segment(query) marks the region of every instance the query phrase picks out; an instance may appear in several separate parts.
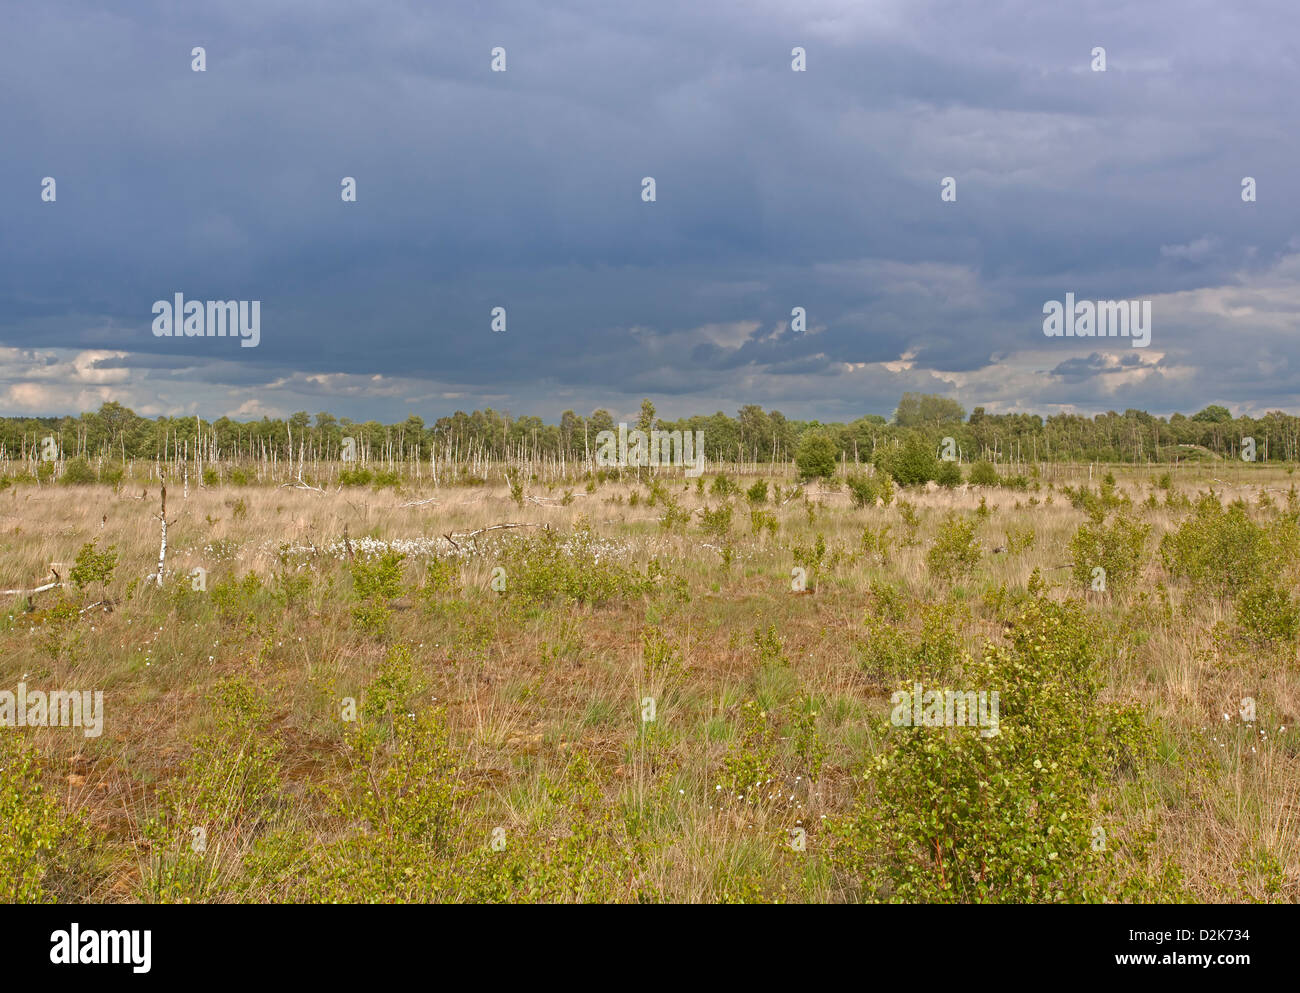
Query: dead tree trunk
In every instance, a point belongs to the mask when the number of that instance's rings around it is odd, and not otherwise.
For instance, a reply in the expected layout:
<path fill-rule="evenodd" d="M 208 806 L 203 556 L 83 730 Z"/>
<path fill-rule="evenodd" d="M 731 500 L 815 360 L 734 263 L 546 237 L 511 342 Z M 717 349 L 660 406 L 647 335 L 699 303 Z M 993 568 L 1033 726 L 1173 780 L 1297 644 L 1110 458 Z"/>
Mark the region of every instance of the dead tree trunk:
<path fill-rule="evenodd" d="M 156 578 L 156 585 L 162 588 L 167 544 L 166 493 L 165 481 L 161 486 L 161 510 L 158 516 L 161 527 L 161 535 L 159 557 Z"/>

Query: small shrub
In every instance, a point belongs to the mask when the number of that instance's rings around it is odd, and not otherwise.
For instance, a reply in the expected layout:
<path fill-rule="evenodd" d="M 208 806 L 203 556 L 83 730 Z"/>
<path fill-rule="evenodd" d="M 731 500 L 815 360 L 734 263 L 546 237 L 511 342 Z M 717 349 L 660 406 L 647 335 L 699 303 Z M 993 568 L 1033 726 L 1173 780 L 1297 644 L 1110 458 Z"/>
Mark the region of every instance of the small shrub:
<path fill-rule="evenodd" d="M 962 475 L 960 467 L 957 462 L 941 460 L 934 480 L 941 486 L 950 489 L 962 484 Z"/>
<path fill-rule="evenodd" d="M 969 481 L 971 485 L 988 487 L 998 486 L 1001 480 L 997 470 L 991 462 L 981 459 L 972 465 L 969 475 Z"/>
<path fill-rule="evenodd" d="M 74 485 L 88 485 L 97 482 L 95 470 L 83 456 L 77 456 L 66 462 L 63 474 L 59 481 L 61 485 L 69 486 Z"/>
<path fill-rule="evenodd" d="M 386 550 L 377 560 L 367 561 L 359 559 L 351 564 L 350 569 L 353 581 L 353 597 L 357 601 L 353 609 L 353 616 L 360 629 L 373 635 L 382 635 L 386 632 L 391 611 L 388 603 L 402 594 L 402 570 L 401 563 L 405 556 L 400 553 Z"/>
<path fill-rule="evenodd" d="M 1115 518 L 1109 528 L 1099 524 L 1089 523 L 1080 527 L 1070 542 L 1069 547 L 1072 557 L 1072 576 L 1083 588 L 1092 586 L 1094 571 L 1097 567 L 1103 568 L 1107 587 L 1128 583 L 1137 572 L 1150 530 L 1150 524 L 1141 524 L 1123 514 Z"/>
<path fill-rule="evenodd" d="M 90 542 L 83 545 L 76 558 L 74 566 L 68 576 L 79 591 L 84 591 L 86 587 L 94 583 L 100 583 L 101 591 L 112 580 L 117 562 L 116 546 L 110 546 L 102 552 L 97 552 L 96 542 Z"/>
<path fill-rule="evenodd" d="M 729 535 L 732 525 L 732 505 L 724 504 L 715 509 L 704 508 L 700 509 L 701 519 L 701 530 L 707 535 L 720 539 L 724 539 Z"/>
<path fill-rule="evenodd" d="M 801 479 L 830 478 L 834 476 L 839 452 L 838 447 L 829 435 L 817 431 L 805 433 L 796 452 L 795 461 Z"/>
<path fill-rule="evenodd" d="M 941 525 L 934 544 L 927 554 L 927 564 L 932 572 L 941 579 L 952 580 L 969 574 L 978 562 L 982 551 L 981 546 L 974 536 L 977 525 L 976 521 L 952 515 Z"/>

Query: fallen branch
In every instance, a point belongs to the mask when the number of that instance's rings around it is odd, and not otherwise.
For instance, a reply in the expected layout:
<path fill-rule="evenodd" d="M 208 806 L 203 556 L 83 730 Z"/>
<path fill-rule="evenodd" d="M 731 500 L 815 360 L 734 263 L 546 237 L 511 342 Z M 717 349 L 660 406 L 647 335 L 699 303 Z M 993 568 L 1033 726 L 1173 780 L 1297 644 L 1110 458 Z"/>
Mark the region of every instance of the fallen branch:
<path fill-rule="evenodd" d="M 425 505 L 438 502 L 435 496 L 424 500 L 410 502 L 400 505 L 400 507 L 405 508 Z"/>
<path fill-rule="evenodd" d="M 288 487 L 301 490 L 307 490 L 317 492 L 324 494 L 323 488 L 312 486 L 301 480 L 301 475 L 296 482 L 289 482 L 281 484 L 279 488 L 283 488 Z"/>
<path fill-rule="evenodd" d="M 457 533 L 453 536 L 464 538 L 472 538 L 487 532 L 502 529 L 508 529 L 526 527 L 538 527 L 549 528 L 547 524 L 529 523 L 503 523 L 494 525 L 481 529 L 465 533 Z M 446 535 L 450 541 L 453 535 Z"/>
<path fill-rule="evenodd" d="M 527 501 L 540 506 L 550 507 L 567 505 L 578 498 L 586 496 L 588 494 L 581 494 L 569 493 L 566 497 L 560 498 L 541 498 L 530 496 L 526 497 Z"/>
<path fill-rule="evenodd" d="M 50 572 L 54 577 L 54 581 L 29 589 L 0 590 L 0 595 L 8 596 L 10 595 L 25 596 L 29 596 L 56 588 L 62 585 L 61 578 L 55 569 L 51 567 Z"/>

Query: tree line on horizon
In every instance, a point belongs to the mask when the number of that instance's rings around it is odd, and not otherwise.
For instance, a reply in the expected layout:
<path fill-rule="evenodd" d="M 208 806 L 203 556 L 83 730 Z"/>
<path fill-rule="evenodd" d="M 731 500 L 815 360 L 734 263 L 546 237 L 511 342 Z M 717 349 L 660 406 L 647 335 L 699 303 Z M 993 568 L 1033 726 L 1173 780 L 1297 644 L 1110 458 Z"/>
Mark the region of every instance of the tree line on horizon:
<path fill-rule="evenodd" d="M 934 394 L 904 393 L 892 418 L 868 414 L 846 423 L 795 420 L 757 405 L 744 405 L 733 418 L 722 412 L 672 420 L 657 417 L 653 401 L 646 399 L 631 430 L 703 431 L 706 456 L 713 462 L 789 463 L 809 431 L 829 437 L 842 460 L 868 462 L 878 446 L 919 436 L 937 447 L 951 437 L 963 462 L 983 459 L 998 463 L 1046 461 L 1171 462 L 1210 457 L 1237 458 L 1246 437 L 1254 440 L 1256 462 L 1300 460 L 1300 417 L 1274 410 L 1258 418 L 1234 416 L 1223 406 L 1211 405 L 1188 417 L 1178 412 L 1167 418 L 1132 409 L 1089 416 L 1076 414 L 989 413 L 981 406 L 968 413 L 954 400 Z M 584 417 L 566 409 L 556 424 L 491 409 L 455 413 L 428 424 L 414 413 L 399 423 L 357 422 L 325 412 L 247 421 L 177 417 L 144 418 L 117 402 L 107 402 L 97 411 L 62 417 L 0 417 L 0 444 L 5 459 L 33 458 L 46 437 L 55 436 L 61 455 L 134 459 L 173 458 L 179 451 L 204 452 L 207 458 L 286 457 L 338 458 L 348 437 L 365 458 L 404 461 L 460 452 L 485 457 L 555 457 L 580 460 L 595 452 L 599 431 L 618 431 L 612 413 L 601 408 Z"/>

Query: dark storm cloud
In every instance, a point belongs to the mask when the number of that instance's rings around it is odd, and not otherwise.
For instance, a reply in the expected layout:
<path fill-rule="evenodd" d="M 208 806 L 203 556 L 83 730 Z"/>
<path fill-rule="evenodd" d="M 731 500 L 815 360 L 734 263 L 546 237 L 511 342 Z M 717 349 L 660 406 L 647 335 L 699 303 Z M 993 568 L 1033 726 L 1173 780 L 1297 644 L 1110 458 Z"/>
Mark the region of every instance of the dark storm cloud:
<path fill-rule="evenodd" d="M 174 403 L 186 383 L 226 386 L 239 398 L 286 383 L 351 416 L 402 417 L 414 395 L 428 417 L 496 395 L 518 413 L 629 404 L 646 392 L 673 398 L 666 415 L 762 402 L 801 417 L 888 413 L 904 388 L 950 391 L 969 405 L 1188 408 L 1207 401 L 1294 406 L 1300 339 L 1279 330 L 1300 306 L 1290 165 L 1297 160 L 1295 15 L 1287 5 L 1088 4 L 804 3 L 311 4 L 234 2 L 191 5 L 59 3 L 13 7 L 0 46 L 3 218 L 0 228 L 0 346 L 128 352 L 110 361 L 137 372 L 123 398 Z M 1127 344 L 1044 338 L 1041 306 L 1070 292 L 1080 299 L 1154 299 L 1153 357 L 1132 358 Z M 150 306 L 178 291 L 193 299 L 261 299 L 262 344 L 153 337 Z M 807 308 L 809 333 L 796 336 L 787 326 L 793 306 Z M 359 203 L 340 202 L 341 177 L 357 177 Z M 403 389 L 358 388 L 373 376 L 413 383 Z M 492 46 L 507 48 L 509 71 L 489 72 Z M 957 178 L 958 202 L 940 203 L 941 177 Z M 492 307 L 507 307 L 509 331 L 490 333 Z M 57 178 L 58 203 L 40 203 L 39 181 Z M 1088 70 L 1092 46 L 1107 47 L 1107 72 Z M 808 49 L 808 72 L 790 72 L 792 46 Z M 1258 179 L 1259 203 L 1241 203 L 1244 175 Z M 656 177 L 658 202 L 640 202 L 640 178 Z M 190 49 L 206 47 L 207 73 L 190 72 Z"/>

